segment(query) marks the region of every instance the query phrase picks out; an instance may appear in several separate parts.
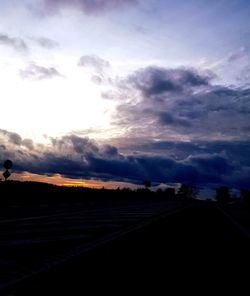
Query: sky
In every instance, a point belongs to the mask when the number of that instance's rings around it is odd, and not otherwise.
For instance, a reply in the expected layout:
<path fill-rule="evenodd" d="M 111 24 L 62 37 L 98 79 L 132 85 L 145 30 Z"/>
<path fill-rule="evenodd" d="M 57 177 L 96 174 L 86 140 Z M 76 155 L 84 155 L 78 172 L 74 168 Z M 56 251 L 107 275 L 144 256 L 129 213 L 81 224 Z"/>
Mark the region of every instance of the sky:
<path fill-rule="evenodd" d="M 200 188 L 214 188 L 224 185 L 234 188 L 250 188 L 250 2 L 246 0 L 175 0 L 24 0 L 0 0 L 0 79 L 1 83 L 0 150 L 0 160 L 13 159 L 13 177 L 22 180 L 39 180 L 61 185 L 78 185 L 107 188 L 140 186 L 143 180 L 150 179 L 155 186 L 174 186 L 181 183 L 195 184 Z"/>

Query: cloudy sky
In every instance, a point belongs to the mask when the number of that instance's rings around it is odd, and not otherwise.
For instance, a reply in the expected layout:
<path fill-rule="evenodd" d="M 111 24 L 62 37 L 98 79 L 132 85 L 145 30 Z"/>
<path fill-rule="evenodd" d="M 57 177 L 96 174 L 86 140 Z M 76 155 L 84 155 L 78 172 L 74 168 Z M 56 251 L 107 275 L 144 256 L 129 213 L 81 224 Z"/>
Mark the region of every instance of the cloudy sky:
<path fill-rule="evenodd" d="M 23 180 L 39 180 L 60 184 L 114 187 L 121 185 L 141 184 L 143 179 L 151 179 L 155 185 L 166 184 L 193 183 L 201 187 L 212 188 L 224 184 L 234 188 L 250 187 L 250 2 L 246 0 L 104 0 L 0 0 L 0 77 L 1 81 L 0 152 L 1 162 L 8 157 L 14 161 L 15 178 Z"/>

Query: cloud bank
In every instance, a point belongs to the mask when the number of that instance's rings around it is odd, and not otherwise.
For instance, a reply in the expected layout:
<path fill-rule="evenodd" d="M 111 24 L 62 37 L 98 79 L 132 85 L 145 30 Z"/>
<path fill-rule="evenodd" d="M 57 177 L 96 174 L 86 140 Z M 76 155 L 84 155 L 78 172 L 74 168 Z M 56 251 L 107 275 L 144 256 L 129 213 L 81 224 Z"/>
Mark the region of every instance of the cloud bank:
<path fill-rule="evenodd" d="M 76 178 L 94 179 L 105 181 L 121 181 L 139 184 L 145 179 L 151 179 L 155 184 L 166 183 L 189 183 L 201 186 L 205 185 L 216 186 L 223 184 L 238 188 L 249 188 L 250 180 L 250 164 L 249 160 L 250 146 L 250 141 L 242 141 L 233 143 L 229 141 L 199 141 L 194 143 L 176 142 L 167 141 L 163 142 L 150 142 L 132 147 L 137 153 L 133 152 L 125 154 L 120 152 L 118 148 L 110 144 L 100 145 L 95 141 L 85 137 L 80 137 L 76 135 L 68 135 L 58 138 L 50 138 L 49 145 L 36 144 L 28 139 L 23 139 L 17 134 L 4 130 L 0 130 L 0 137 L 2 145 L 0 147 L 1 157 L 0 162 L 8 158 L 12 159 L 15 165 L 14 168 L 16 172 L 20 172 L 27 171 L 33 173 L 47 175 L 60 174 L 65 177 Z"/>

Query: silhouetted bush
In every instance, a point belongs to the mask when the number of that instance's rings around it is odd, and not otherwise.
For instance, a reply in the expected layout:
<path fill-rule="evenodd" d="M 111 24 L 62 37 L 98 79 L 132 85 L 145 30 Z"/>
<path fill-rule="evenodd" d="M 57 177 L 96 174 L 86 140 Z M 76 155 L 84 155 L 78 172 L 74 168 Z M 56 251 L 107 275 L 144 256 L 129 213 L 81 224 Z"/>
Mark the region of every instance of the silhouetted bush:
<path fill-rule="evenodd" d="M 151 186 L 151 181 L 149 180 L 145 180 L 141 183 L 146 187 L 144 188 L 150 188 Z"/>

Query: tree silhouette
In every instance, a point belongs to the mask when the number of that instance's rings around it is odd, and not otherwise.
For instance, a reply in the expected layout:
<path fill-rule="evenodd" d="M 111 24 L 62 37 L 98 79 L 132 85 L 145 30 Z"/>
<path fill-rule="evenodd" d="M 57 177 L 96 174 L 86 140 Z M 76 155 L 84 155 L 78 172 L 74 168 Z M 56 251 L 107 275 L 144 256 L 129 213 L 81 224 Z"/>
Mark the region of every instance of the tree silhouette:
<path fill-rule="evenodd" d="M 216 189 L 216 197 L 215 197 L 218 203 L 223 204 L 227 203 L 230 199 L 230 197 L 229 188 L 227 186 L 222 186 Z"/>
<path fill-rule="evenodd" d="M 242 189 L 240 190 L 241 196 L 241 198 L 244 205 L 250 206 L 250 191 L 246 189 Z"/>
<path fill-rule="evenodd" d="M 144 180 L 142 183 L 145 187 L 147 189 L 151 187 L 151 181 L 149 180 Z"/>

